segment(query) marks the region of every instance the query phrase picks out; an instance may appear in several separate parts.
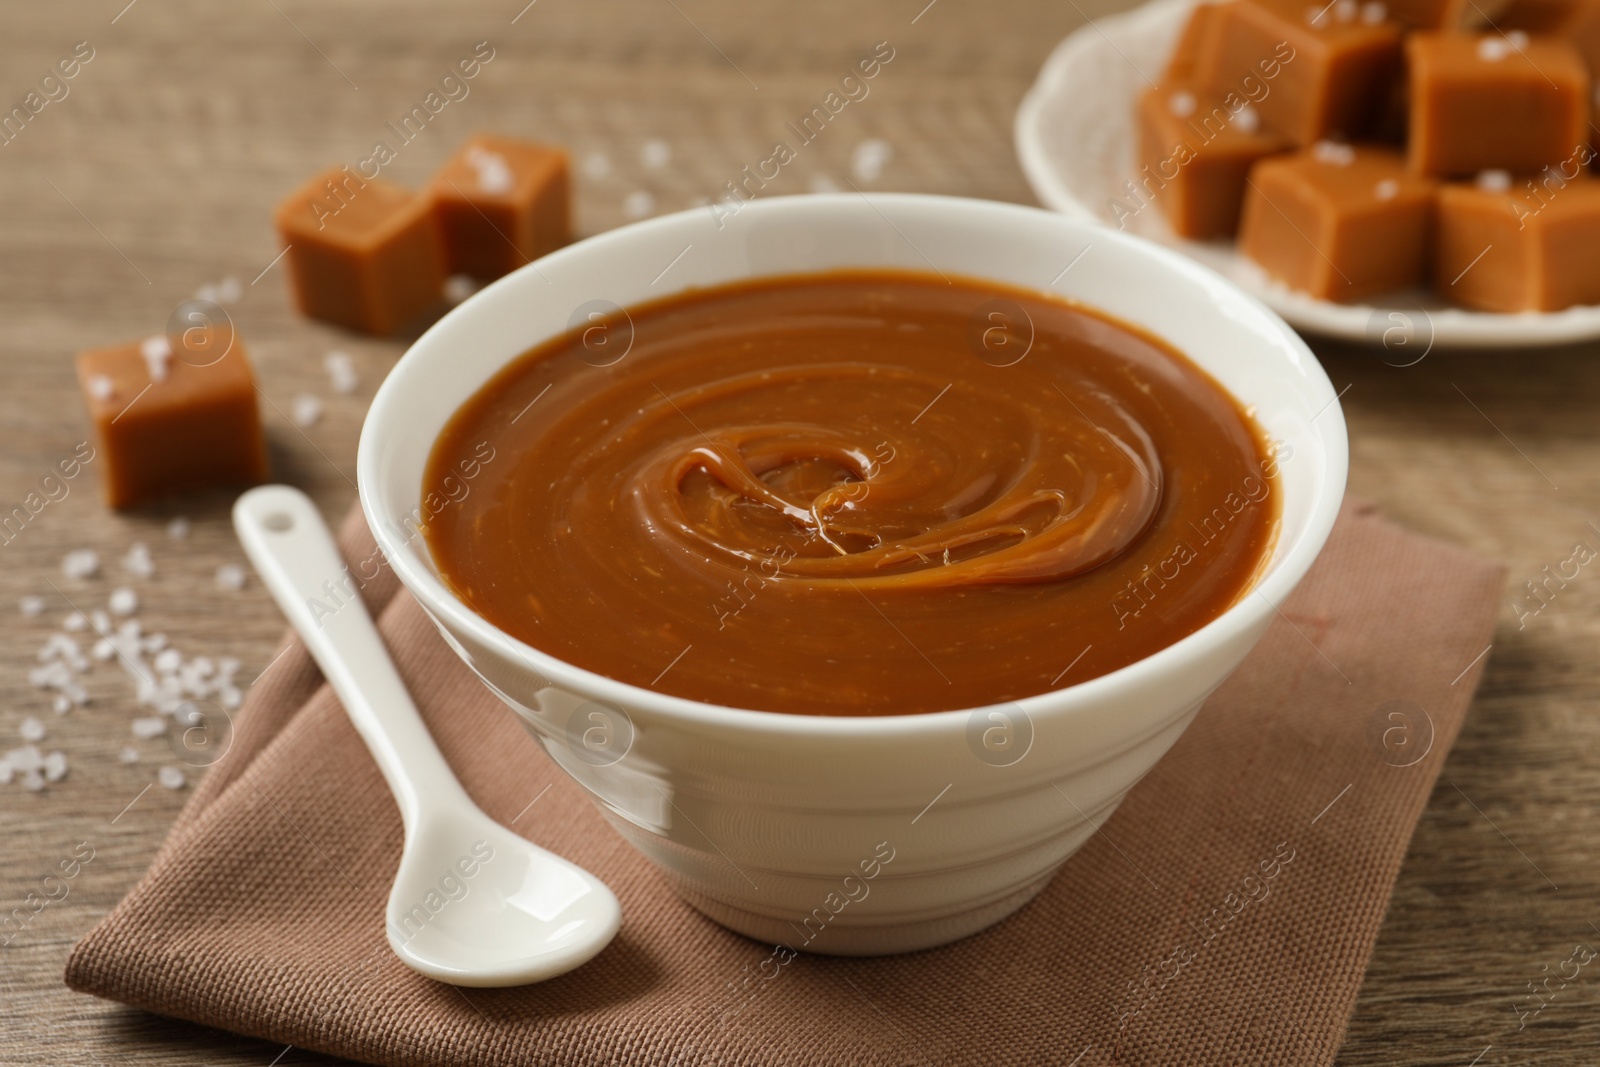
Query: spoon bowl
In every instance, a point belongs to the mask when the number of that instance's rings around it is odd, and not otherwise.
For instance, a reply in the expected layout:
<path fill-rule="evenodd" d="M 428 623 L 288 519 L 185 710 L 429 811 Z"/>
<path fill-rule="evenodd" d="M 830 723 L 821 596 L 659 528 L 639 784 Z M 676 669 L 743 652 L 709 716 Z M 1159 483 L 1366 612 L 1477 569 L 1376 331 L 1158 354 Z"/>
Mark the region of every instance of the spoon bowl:
<path fill-rule="evenodd" d="M 620 908 L 612 892 L 589 872 L 527 841 L 489 818 L 468 797 L 428 732 L 361 600 L 353 596 L 330 612 L 321 599 L 327 582 L 341 587 L 350 577 L 328 529 L 308 496 L 289 486 L 254 488 L 240 497 L 232 511 L 236 533 L 262 580 L 312 654 L 367 745 L 397 800 L 406 839 L 385 915 L 390 946 L 407 965 L 431 978 L 461 986 L 510 986 L 546 980 L 581 966 L 608 945 L 620 926 Z"/>

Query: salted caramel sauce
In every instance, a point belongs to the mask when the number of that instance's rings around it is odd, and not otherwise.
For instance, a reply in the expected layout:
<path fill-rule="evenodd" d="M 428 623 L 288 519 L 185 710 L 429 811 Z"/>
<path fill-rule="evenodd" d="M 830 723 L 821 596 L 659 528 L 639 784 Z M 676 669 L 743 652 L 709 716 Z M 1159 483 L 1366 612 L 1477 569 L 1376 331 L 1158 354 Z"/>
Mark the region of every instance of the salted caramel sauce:
<path fill-rule="evenodd" d="M 1205 625 L 1243 595 L 1270 552 L 1277 521 L 1277 455 L 1239 404 L 1192 362 L 1149 335 L 1061 298 L 937 275 L 872 270 L 767 278 L 685 293 L 613 314 L 535 348 L 507 365 L 459 410 L 435 444 L 424 480 L 425 537 L 442 576 L 469 605 L 505 632 L 560 659 L 622 681 L 710 703 L 748 709 L 830 715 L 893 715 L 989 705 L 1088 680 L 1143 658 Z"/>

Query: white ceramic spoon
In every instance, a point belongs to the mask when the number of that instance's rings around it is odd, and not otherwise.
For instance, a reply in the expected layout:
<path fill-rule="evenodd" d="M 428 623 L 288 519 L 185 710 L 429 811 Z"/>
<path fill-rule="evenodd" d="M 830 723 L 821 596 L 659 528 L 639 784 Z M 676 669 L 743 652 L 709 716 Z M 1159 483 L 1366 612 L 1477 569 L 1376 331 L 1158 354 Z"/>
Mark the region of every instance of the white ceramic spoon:
<path fill-rule="evenodd" d="M 587 962 L 609 943 L 620 926 L 620 906 L 611 891 L 593 875 L 513 834 L 480 811 L 460 785 L 429 734 L 360 598 L 340 592 L 342 603 L 334 607 L 324 583 L 350 590 L 344 563 L 321 516 L 305 493 L 286 486 L 265 486 L 245 492 L 232 510 L 236 533 L 264 583 L 308 647 L 377 762 L 399 806 L 406 840 L 386 911 L 389 944 L 403 961 L 423 975 L 456 985 L 489 987 L 525 984 L 559 976 Z"/>

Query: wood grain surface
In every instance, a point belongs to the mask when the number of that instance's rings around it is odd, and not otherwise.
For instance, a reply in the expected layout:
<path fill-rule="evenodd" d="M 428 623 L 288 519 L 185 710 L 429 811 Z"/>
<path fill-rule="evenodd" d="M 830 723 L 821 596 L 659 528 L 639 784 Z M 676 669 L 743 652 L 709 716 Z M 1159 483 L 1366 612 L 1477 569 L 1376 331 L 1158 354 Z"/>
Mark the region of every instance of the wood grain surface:
<path fill-rule="evenodd" d="M 94 56 L 0 153 L 0 513 L 9 513 L 87 433 L 70 363 L 76 350 L 158 333 L 172 309 L 202 286 L 236 277 L 244 296 L 229 308 L 258 367 L 275 469 L 337 518 L 352 503 L 355 445 L 365 403 L 404 345 L 351 337 L 299 318 L 291 309 L 269 217 L 276 200 L 319 166 L 356 160 L 478 41 L 489 40 L 496 58 L 387 168 L 395 179 L 420 183 L 469 131 L 484 129 L 566 143 L 580 160 L 576 215 L 584 234 L 714 197 L 882 39 L 894 45 L 894 61 L 769 190 L 794 193 L 848 177 L 853 150 L 872 137 L 893 149 L 874 187 L 1033 202 L 1011 150 L 1012 113 L 1050 47 L 1088 17 L 1121 5 L 1103 2 L 758 0 L 475 0 L 471 2 L 252 0 L 69 0 L 0 8 L 0 104 L 19 100 L 82 40 Z M 1343 1064 L 1593 1064 L 1600 1055 L 1600 969 L 1584 973 L 1520 1027 L 1515 1007 L 1583 941 L 1600 947 L 1600 570 L 1585 568 L 1533 615 L 1510 606 L 1522 585 L 1600 538 L 1600 349 L 1428 355 L 1413 367 L 1391 367 L 1378 349 L 1318 348 L 1344 399 L 1352 433 L 1352 488 L 1410 527 L 1508 561 L 1513 576 L 1482 689 L 1414 839 L 1339 1061 Z M 100 607 L 118 584 L 138 590 L 143 623 L 189 654 L 238 656 L 246 680 L 265 668 L 283 624 L 257 582 L 230 593 L 213 580 L 218 565 L 244 562 L 228 527 L 226 494 L 119 516 L 102 509 L 93 465 L 0 548 L 0 748 L 17 744 L 21 721 L 35 715 L 70 762 L 69 776 L 39 794 L 0 785 L 0 914 L 18 907 L 82 841 L 94 849 L 64 898 L 42 910 L 0 950 L 0 1062 L 36 1064 L 303 1064 L 326 1058 L 139 1013 L 66 991 L 60 977 L 68 949 L 139 878 L 187 793 L 153 784 L 160 766 L 176 763 L 164 740 L 134 741 L 132 688 L 123 672 L 101 663 L 89 677 L 93 704 L 58 717 L 26 677 L 38 647 L 72 608 Z M 362 377 L 355 395 L 334 394 L 321 361 L 334 348 L 351 353 Z M 106 569 L 98 580 L 65 579 L 60 560 L 72 548 L 96 548 Z M 136 540 L 149 544 L 158 572 L 148 581 L 122 575 L 119 560 Z M 302 431 L 286 415 L 302 393 L 324 401 L 323 418 Z M 654 168 L 641 152 L 655 138 L 670 147 L 670 161 Z M 180 514 L 194 524 L 188 540 L 169 540 L 164 526 Z M 21 596 L 44 597 L 44 614 L 27 619 L 16 608 Z"/>

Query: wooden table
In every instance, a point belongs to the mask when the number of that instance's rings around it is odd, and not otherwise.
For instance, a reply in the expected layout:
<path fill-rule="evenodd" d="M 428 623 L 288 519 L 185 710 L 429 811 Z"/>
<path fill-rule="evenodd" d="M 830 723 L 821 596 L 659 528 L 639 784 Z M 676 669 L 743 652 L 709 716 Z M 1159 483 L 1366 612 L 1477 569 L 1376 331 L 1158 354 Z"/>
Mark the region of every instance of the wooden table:
<path fill-rule="evenodd" d="M 1085 18 L 1119 3 L 925 0 L 734 3 L 730 0 L 379 2 L 90 0 L 8 6 L 0 17 L 1 100 L 17 98 L 84 39 L 94 57 L 0 154 L 0 514 L 8 513 L 87 432 L 70 364 L 76 350 L 160 332 L 172 308 L 204 285 L 238 278 L 244 296 L 230 308 L 260 372 L 275 469 L 338 517 L 354 500 L 353 457 L 364 405 L 402 345 L 351 338 L 292 313 L 268 218 L 276 200 L 318 166 L 357 159 L 479 40 L 496 53 L 465 99 L 449 105 L 388 169 L 400 181 L 420 182 L 469 130 L 498 130 L 566 143 L 576 152 L 579 226 L 587 234 L 627 222 L 630 209 L 675 210 L 715 195 L 882 39 L 894 46 L 894 61 L 769 190 L 792 193 L 846 177 L 857 144 L 882 137 L 894 152 L 874 186 L 1032 202 L 1011 150 L 1013 110 L 1050 47 Z M 1600 545 L 1600 349 L 1484 354 L 1432 353 L 1415 367 L 1393 368 L 1368 349 L 1324 346 L 1320 351 L 1346 405 L 1353 442 L 1352 492 L 1375 499 L 1402 524 L 1510 561 L 1511 587 L 1481 693 L 1417 831 L 1339 1062 L 1343 1064 L 1592 1064 L 1600 1053 L 1600 976 L 1578 981 L 1519 1032 L 1512 1004 L 1583 939 L 1600 946 L 1600 715 L 1600 578 L 1586 570 L 1520 627 L 1509 597 L 1580 543 Z M 212 578 L 220 563 L 244 562 L 228 528 L 226 494 L 124 516 L 103 509 L 92 468 L 0 548 L 0 745 L 14 746 L 22 718 L 37 715 L 71 763 L 69 777 L 38 794 L 0 786 L 0 903 L 11 910 L 80 842 L 92 843 L 93 862 L 0 953 L 0 1060 L 9 1063 L 296 1064 L 324 1058 L 164 1020 L 68 992 L 59 980 L 67 950 L 138 879 L 187 794 L 150 784 L 170 757 L 162 741 L 133 741 L 129 679 L 104 664 L 91 675 L 94 704 L 58 718 L 25 677 L 37 648 L 75 602 L 96 607 L 124 581 L 140 590 L 143 622 L 190 654 L 239 656 L 247 679 L 264 667 L 283 625 L 258 583 L 229 593 Z M 362 377 L 357 395 L 333 394 L 321 358 L 334 347 L 352 353 Z M 80 546 L 99 550 L 107 573 L 95 583 L 63 579 L 61 557 Z M 158 570 L 151 581 L 127 581 L 118 562 L 134 540 L 149 544 Z M 323 399 L 323 419 L 302 431 L 286 416 L 299 393 Z M 640 153 L 653 138 L 670 146 L 670 162 L 652 169 Z M 15 606 L 24 594 L 45 597 L 45 615 L 24 619 Z M 187 541 L 169 540 L 164 525 L 181 514 L 194 524 Z M 142 761 L 118 761 L 132 743 Z"/>

